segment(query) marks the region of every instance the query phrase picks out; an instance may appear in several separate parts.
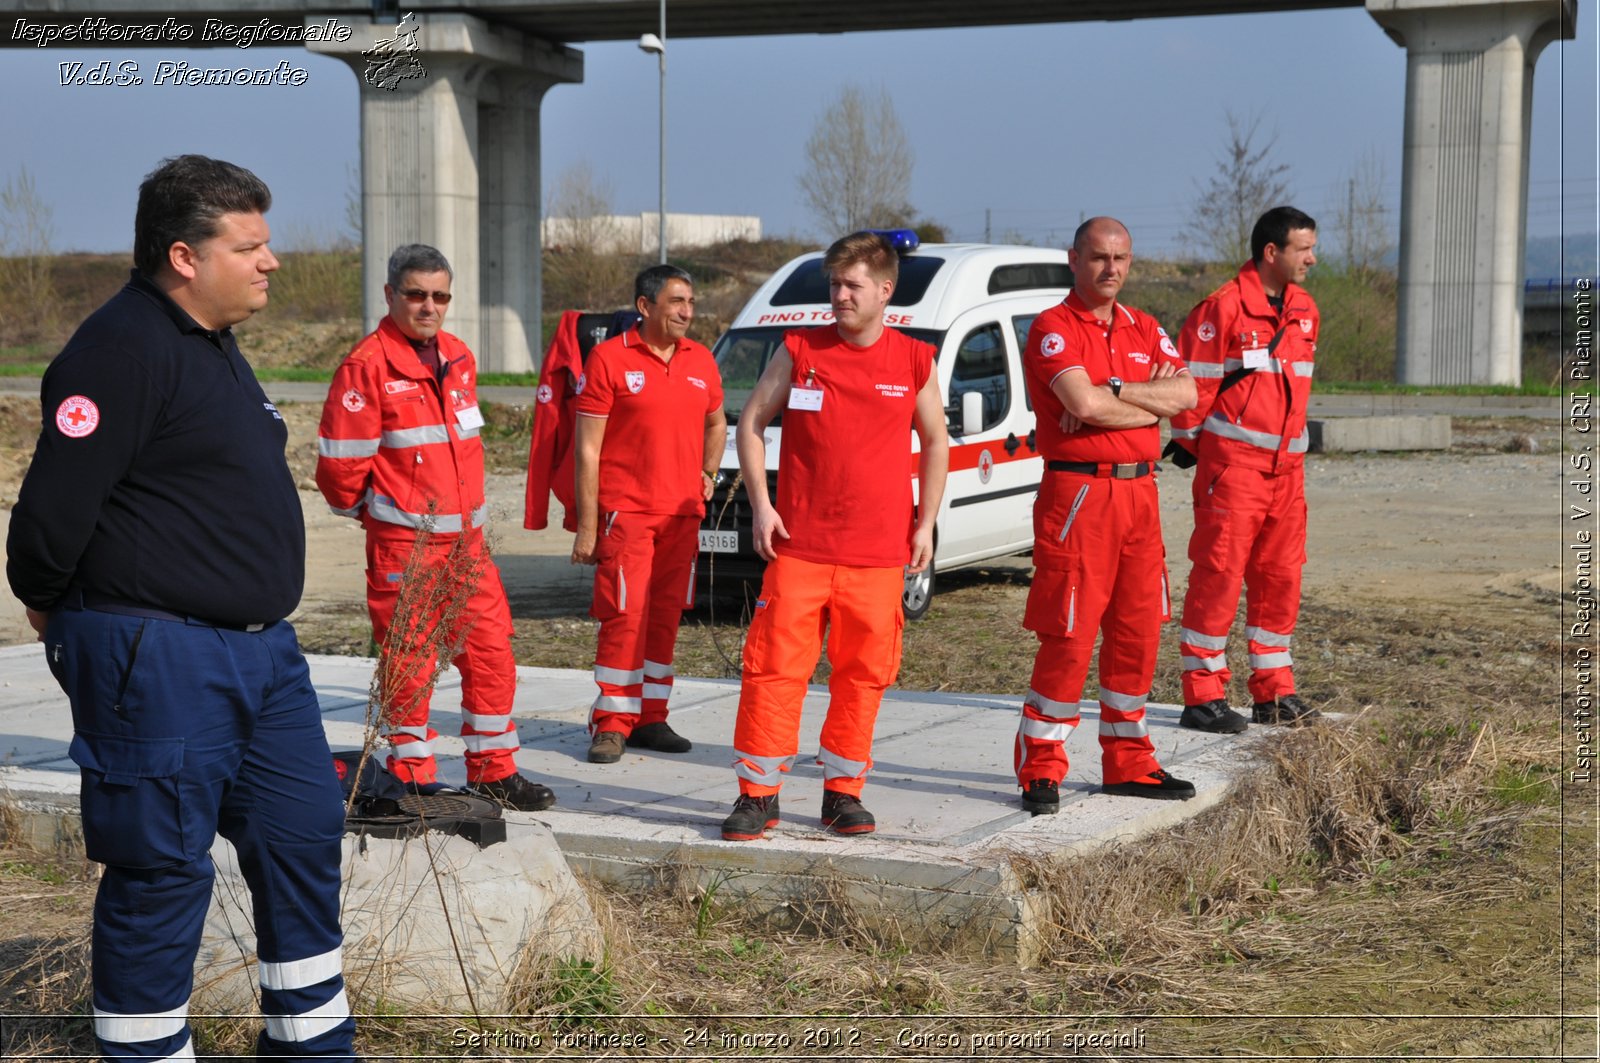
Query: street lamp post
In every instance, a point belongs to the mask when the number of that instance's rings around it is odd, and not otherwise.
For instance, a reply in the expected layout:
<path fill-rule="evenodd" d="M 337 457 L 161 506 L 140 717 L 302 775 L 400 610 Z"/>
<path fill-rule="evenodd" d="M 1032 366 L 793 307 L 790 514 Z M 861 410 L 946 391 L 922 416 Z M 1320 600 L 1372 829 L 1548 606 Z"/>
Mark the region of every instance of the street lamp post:
<path fill-rule="evenodd" d="M 665 264 L 667 260 L 666 165 L 666 105 L 665 101 L 666 81 L 666 0 L 660 0 L 659 33 L 643 33 L 638 42 L 638 47 L 647 53 L 657 54 L 659 69 L 659 174 L 658 237 L 660 263 Z"/>

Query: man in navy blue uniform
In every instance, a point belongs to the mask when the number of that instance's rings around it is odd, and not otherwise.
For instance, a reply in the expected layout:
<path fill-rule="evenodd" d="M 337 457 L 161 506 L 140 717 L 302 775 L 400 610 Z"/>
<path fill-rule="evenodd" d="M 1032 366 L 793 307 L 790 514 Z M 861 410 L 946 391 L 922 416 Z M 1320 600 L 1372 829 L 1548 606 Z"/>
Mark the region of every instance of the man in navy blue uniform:
<path fill-rule="evenodd" d="M 194 964 L 212 891 L 211 845 L 219 832 L 234 845 L 253 897 L 265 1028 L 256 1044 L 259 1055 L 351 1060 L 354 1027 L 342 980 L 339 914 L 341 799 L 308 670 L 287 617 L 301 597 L 304 575 L 304 525 L 296 488 L 284 458 L 287 429 L 237 348 L 230 328 L 264 307 L 277 261 L 268 247 L 270 191 L 253 173 L 225 162 L 189 154 L 167 160 L 141 184 L 135 226 L 135 267 L 128 285 L 85 321 L 43 376 L 41 436 L 9 525 L 7 576 L 46 649 L 49 666 L 71 701 L 86 853 L 106 866 L 95 904 L 92 957 L 94 1029 L 103 1056 L 121 1059 L 193 1059 L 188 1016 Z"/>

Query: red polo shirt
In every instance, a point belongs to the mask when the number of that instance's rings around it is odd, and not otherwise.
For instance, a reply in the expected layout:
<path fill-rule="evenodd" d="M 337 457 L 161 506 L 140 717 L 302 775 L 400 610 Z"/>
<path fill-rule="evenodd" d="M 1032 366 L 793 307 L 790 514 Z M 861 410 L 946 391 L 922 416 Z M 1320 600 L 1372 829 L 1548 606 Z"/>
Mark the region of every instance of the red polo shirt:
<path fill-rule="evenodd" d="M 1069 435 L 1059 428 L 1064 406 L 1050 386 L 1063 371 L 1086 371 L 1092 384 L 1103 385 L 1114 375 L 1126 382 L 1148 382 L 1157 363 L 1168 362 L 1184 373 L 1188 372 L 1166 332 L 1152 316 L 1116 302 L 1109 325 L 1100 321 L 1073 291 L 1062 303 L 1039 314 L 1032 325 L 1024 354 L 1024 370 L 1035 413 L 1040 453 L 1048 460 L 1107 463 L 1155 461 L 1160 455 L 1159 425 L 1114 429 L 1085 424 Z"/>
<path fill-rule="evenodd" d="M 703 515 L 702 480 L 706 415 L 722 406 L 723 392 L 719 372 L 709 349 L 687 337 L 679 341 L 671 359 L 665 362 L 651 351 L 634 328 L 593 348 L 580 379 L 577 415 L 607 418 L 599 470 L 599 505 L 602 512 L 618 511 L 697 516 Z"/>
<path fill-rule="evenodd" d="M 794 363 L 790 391 L 809 385 L 822 391 L 821 409 L 800 409 L 792 402 L 784 413 L 776 507 L 791 538 L 774 538 L 776 552 L 817 563 L 873 567 L 901 567 L 909 562 L 913 511 L 911 480 L 914 470 L 911 436 L 917 395 L 932 370 L 935 348 L 887 327 L 870 347 L 857 347 L 844 340 L 833 325 L 787 332 L 784 343 Z"/>

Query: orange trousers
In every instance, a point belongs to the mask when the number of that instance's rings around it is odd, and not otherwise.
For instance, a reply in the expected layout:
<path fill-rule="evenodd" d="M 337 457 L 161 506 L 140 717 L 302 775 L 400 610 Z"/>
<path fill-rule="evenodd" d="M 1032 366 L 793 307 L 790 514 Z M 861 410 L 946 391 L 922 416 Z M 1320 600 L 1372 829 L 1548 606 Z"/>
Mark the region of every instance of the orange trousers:
<path fill-rule="evenodd" d="M 735 770 L 741 792 L 755 797 L 777 793 L 798 753 L 802 704 L 826 636 L 830 671 L 828 708 L 822 729 L 818 762 L 824 769 L 824 788 L 859 797 L 870 767 L 872 738 L 881 698 L 898 674 L 902 647 L 904 571 L 901 567 L 877 568 L 820 564 L 781 555 L 768 565 L 745 646 L 741 692 L 734 737 Z"/>
<path fill-rule="evenodd" d="M 501 579 L 479 532 L 472 532 L 454 560 L 450 555 L 458 537 L 434 534 L 425 545 L 423 563 L 412 567 L 412 597 L 401 609 L 401 593 L 417 536 L 410 529 L 396 528 L 394 532 L 369 527 L 367 539 L 367 595 L 374 640 L 381 650 L 380 668 L 385 676 L 382 710 L 391 750 L 388 769 L 401 780 L 423 784 L 438 782 L 433 745 L 439 734 L 429 726 L 431 685 L 438 653 L 448 652 L 462 679 L 462 735 L 468 782 L 490 782 L 515 774 L 519 738 L 511 717 L 516 681 L 511 615 Z M 477 578 L 453 610 L 445 591 L 450 581 L 459 579 L 464 568 Z M 453 631 L 440 630 L 450 612 L 454 613 Z M 409 602 L 429 602 L 432 608 L 419 608 Z M 398 609 L 402 628 L 393 630 Z"/>
<path fill-rule="evenodd" d="M 628 736 L 638 726 L 665 721 L 674 678 L 675 642 L 683 610 L 693 606 L 699 518 L 692 516 L 619 512 L 605 514 L 597 544 L 597 565 L 590 616 L 600 621 L 593 676 L 600 691 L 590 714 L 590 732 L 616 731 Z"/>
<path fill-rule="evenodd" d="M 1143 777 L 1158 766 L 1145 721 L 1145 705 L 1153 679 L 1162 621 L 1170 615 L 1157 486 L 1152 476 L 1125 481 L 1049 470 L 1034 509 L 1036 571 L 1025 610 L 1024 626 L 1035 632 L 1040 642 L 1013 752 L 1017 778 L 1024 788 L 1037 778 L 1060 782 L 1068 769 L 1065 741 L 1079 722 L 1078 705 L 1099 634 L 1100 739 L 1103 783 L 1116 784 Z"/>
<path fill-rule="evenodd" d="M 1183 693 L 1186 705 L 1226 698 L 1231 672 L 1226 663 L 1226 645 L 1243 585 L 1246 593 L 1246 634 L 1251 672 L 1247 685 L 1253 702 L 1267 702 L 1296 692 L 1291 646 L 1300 606 L 1302 569 L 1306 559 L 1307 510 L 1302 466 L 1276 475 L 1244 467 L 1204 461 L 1196 467 L 1193 488 L 1195 525 L 1188 551 L 1192 566 L 1182 614 L 1180 643 Z"/>

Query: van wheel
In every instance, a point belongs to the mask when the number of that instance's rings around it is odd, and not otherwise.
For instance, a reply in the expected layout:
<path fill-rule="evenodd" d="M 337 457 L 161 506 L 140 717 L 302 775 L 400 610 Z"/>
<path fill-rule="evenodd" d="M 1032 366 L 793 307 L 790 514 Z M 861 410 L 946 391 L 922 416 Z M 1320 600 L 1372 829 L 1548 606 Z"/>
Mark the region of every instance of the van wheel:
<path fill-rule="evenodd" d="M 935 563 L 930 559 L 928 566 L 920 573 L 906 574 L 902 600 L 903 616 L 908 620 L 919 620 L 925 617 L 931 606 L 935 591 Z"/>

